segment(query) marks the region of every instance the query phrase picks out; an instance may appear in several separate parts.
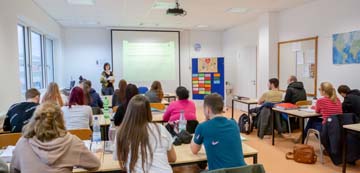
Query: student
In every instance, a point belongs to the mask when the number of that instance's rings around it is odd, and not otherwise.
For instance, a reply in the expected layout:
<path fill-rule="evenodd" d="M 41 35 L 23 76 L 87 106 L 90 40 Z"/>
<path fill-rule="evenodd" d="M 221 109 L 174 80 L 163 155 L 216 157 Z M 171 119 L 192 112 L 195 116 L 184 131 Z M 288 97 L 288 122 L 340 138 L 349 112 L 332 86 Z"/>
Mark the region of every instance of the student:
<path fill-rule="evenodd" d="M 97 170 L 100 166 L 100 161 L 97 156 L 90 152 L 79 138 L 67 132 L 64 123 L 63 115 L 59 106 L 50 102 L 46 102 L 39 106 L 34 113 L 34 117 L 30 120 L 29 124 L 25 126 L 23 136 L 19 139 L 13 152 L 13 155 L 11 163 L 11 172 L 17 173 L 23 172 L 30 173 L 53 172 L 71 173 L 74 166 L 86 169 L 86 170 L 93 171 Z"/>
<path fill-rule="evenodd" d="M 322 98 L 318 99 L 316 103 L 315 110 L 316 108 L 316 113 L 320 113 L 322 116 L 322 118 L 310 118 L 305 129 L 305 133 L 306 135 L 309 128 L 315 129 L 321 132 L 322 126 L 322 124 L 326 124 L 327 118 L 333 115 L 342 114 L 342 108 L 340 100 L 337 97 L 335 88 L 333 88 L 332 84 L 328 82 L 322 82 L 319 89 Z"/>
<path fill-rule="evenodd" d="M 115 82 L 114 78 L 113 73 L 111 70 L 110 64 L 109 63 L 105 63 L 103 68 L 104 70 L 101 74 L 100 83 L 101 81 L 102 87 L 102 95 L 113 95 L 114 91 L 114 88 L 113 83 Z"/>
<path fill-rule="evenodd" d="M 103 108 L 103 103 L 100 96 L 99 95 L 92 87 L 92 85 L 91 81 L 87 80 L 83 82 L 83 84 L 84 88 L 83 88 L 85 95 L 85 99 L 88 106 L 94 107 Z"/>
<path fill-rule="evenodd" d="M 126 80 L 122 79 L 123 80 L 120 80 L 118 85 L 118 89 L 116 89 L 112 97 L 112 105 L 113 107 L 117 106 L 121 104 L 124 104 L 126 101 L 125 92 L 127 84 Z"/>
<path fill-rule="evenodd" d="M 164 95 L 161 84 L 159 81 L 154 81 L 151 86 L 150 90 L 145 93 L 145 96 L 149 99 L 150 103 L 161 103 L 162 100 Z"/>
<path fill-rule="evenodd" d="M 180 119 L 180 115 L 181 111 L 184 111 L 184 113 L 186 120 L 196 120 L 196 108 L 194 102 L 190 100 L 188 100 L 189 96 L 189 92 L 185 87 L 179 86 L 176 90 L 176 94 L 179 100 L 171 102 L 166 111 L 164 114 L 163 119 L 164 121 L 173 122 L 174 122 Z"/>
<path fill-rule="evenodd" d="M 360 114 L 360 91 L 357 89 L 352 90 L 346 85 L 342 85 L 338 87 L 338 92 L 344 99 L 344 100 L 342 104 L 342 108 L 344 113 L 351 113 Z"/>
<path fill-rule="evenodd" d="M 172 169 L 168 162 L 175 162 L 176 158 L 176 154 L 172 142 L 172 137 L 166 129 L 166 128 L 159 124 L 152 123 L 152 115 L 149 102 L 147 98 L 141 95 L 136 95 L 130 100 L 124 119 L 124 121 L 118 130 L 116 138 L 116 145 L 114 153 L 116 159 L 118 159 L 121 167 L 125 166 L 127 171 L 127 172 L 144 173 L 144 172 L 151 173 L 171 173 Z M 135 131 L 137 135 L 133 135 Z"/>
<path fill-rule="evenodd" d="M 42 103 L 46 102 L 51 101 L 58 104 L 60 107 L 64 106 L 64 103 L 62 97 L 63 97 L 61 93 L 57 84 L 58 83 L 52 82 L 48 85 L 46 92 L 42 98 L 41 103 Z"/>
<path fill-rule="evenodd" d="M 138 89 L 136 85 L 132 84 L 128 84 L 126 88 L 125 94 L 126 100 L 124 104 L 120 104 L 116 112 L 113 117 L 115 126 L 119 126 L 122 122 L 124 118 L 125 113 L 127 109 L 127 106 L 131 99 L 133 97 L 138 94 Z"/>
<path fill-rule="evenodd" d="M 288 85 L 285 96 L 284 101 L 284 102 L 289 103 L 296 104 L 296 102 L 301 101 L 307 100 L 307 96 L 302 82 L 297 81 L 297 77 L 295 76 L 290 76 L 288 80 L 287 79 Z"/>
<path fill-rule="evenodd" d="M 197 154 L 200 150 L 203 143 L 206 151 L 208 166 L 209 170 L 213 170 L 225 168 L 237 167 L 246 165 L 244 159 L 242 148 L 242 145 L 240 137 L 240 132 L 237 124 L 234 120 L 230 120 L 225 117 L 221 115 L 223 111 L 224 104 L 223 99 L 220 95 L 215 93 L 205 96 L 204 101 L 204 114 L 207 121 L 200 124 L 196 128 L 193 140 L 191 144 L 191 149 L 193 154 Z"/>
<path fill-rule="evenodd" d="M 85 104 L 84 98 L 84 94 L 83 90 L 79 87 L 74 87 L 70 93 L 69 104 L 68 106 L 63 106 L 62 109 L 63 113 L 64 111 L 64 116 L 66 124 L 66 128 L 69 130 L 74 129 L 78 129 L 87 128 L 89 129 L 92 123 L 92 110 L 90 106 L 86 105 Z"/>
<path fill-rule="evenodd" d="M 279 91 L 279 80 L 276 78 L 271 78 L 270 80 L 269 78 L 268 88 L 269 86 L 269 91 L 265 92 L 260 98 L 259 97 L 258 104 L 261 104 L 260 105 L 266 102 L 274 103 L 278 103 L 282 101 L 283 92 Z"/>
<path fill-rule="evenodd" d="M 24 102 L 18 103 L 11 106 L 8 111 L 6 115 L 6 117 L 4 121 L 3 128 L 4 131 L 10 131 L 13 133 L 17 133 L 21 132 L 24 125 L 28 123 L 29 120 L 32 116 L 36 108 L 39 104 L 40 97 L 40 93 L 37 89 L 33 88 L 30 89 L 25 92 L 26 101 Z"/>

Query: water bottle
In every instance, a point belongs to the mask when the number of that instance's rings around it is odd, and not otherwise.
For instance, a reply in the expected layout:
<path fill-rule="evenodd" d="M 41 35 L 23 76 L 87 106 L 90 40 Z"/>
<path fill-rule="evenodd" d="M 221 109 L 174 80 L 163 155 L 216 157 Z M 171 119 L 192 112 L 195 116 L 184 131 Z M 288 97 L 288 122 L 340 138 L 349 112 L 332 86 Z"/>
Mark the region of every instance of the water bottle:
<path fill-rule="evenodd" d="M 94 117 L 93 127 L 92 142 L 92 146 L 91 148 L 93 152 L 95 152 L 100 148 L 101 138 L 100 124 L 99 123 L 98 117 Z"/>
<path fill-rule="evenodd" d="M 179 133 L 184 130 L 186 130 L 186 127 L 187 121 L 184 114 L 184 110 L 181 110 L 180 114 L 179 125 Z"/>
<path fill-rule="evenodd" d="M 109 119 L 110 118 L 109 107 L 109 101 L 108 97 L 105 96 L 104 100 L 103 104 L 104 103 L 103 105 L 104 109 L 104 113 L 103 111 L 104 117 L 105 119 Z"/>

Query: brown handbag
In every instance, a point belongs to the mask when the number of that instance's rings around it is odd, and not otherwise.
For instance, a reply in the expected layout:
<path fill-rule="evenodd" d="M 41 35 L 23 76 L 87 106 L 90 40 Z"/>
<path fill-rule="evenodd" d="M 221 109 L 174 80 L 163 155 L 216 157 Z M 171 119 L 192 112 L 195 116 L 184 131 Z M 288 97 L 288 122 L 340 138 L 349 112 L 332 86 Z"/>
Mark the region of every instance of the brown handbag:
<path fill-rule="evenodd" d="M 296 144 L 294 147 L 293 152 L 288 152 L 286 155 L 286 159 L 291 160 L 295 160 L 296 162 L 308 164 L 312 164 L 316 163 L 317 159 L 317 157 L 316 155 L 313 147 L 309 145 L 303 144 Z"/>

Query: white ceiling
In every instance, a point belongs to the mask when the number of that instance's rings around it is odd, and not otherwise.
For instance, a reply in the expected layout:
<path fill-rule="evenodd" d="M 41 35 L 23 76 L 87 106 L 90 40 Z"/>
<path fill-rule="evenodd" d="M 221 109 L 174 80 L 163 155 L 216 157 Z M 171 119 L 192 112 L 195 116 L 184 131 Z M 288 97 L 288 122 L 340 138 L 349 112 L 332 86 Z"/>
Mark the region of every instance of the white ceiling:
<path fill-rule="evenodd" d="M 152 9 L 153 4 L 157 2 L 174 2 L 174 0 L 95 0 L 95 5 L 69 5 L 66 0 L 33 0 L 37 5 L 43 9 L 55 20 L 63 26 L 68 27 L 136 27 L 159 28 L 191 29 L 214 30 L 223 30 L 233 26 L 253 20 L 258 16 L 266 12 L 273 11 L 278 11 L 297 6 L 313 0 L 180 0 L 180 6 L 188 12 L 185 17 L 166 16 L 166 9 Z M 248 8 L 247 13 L 233 13 L 225 12 L 231 8 Z M 197 25 L 207 25 L 207 28 L 198 28 Z"/>

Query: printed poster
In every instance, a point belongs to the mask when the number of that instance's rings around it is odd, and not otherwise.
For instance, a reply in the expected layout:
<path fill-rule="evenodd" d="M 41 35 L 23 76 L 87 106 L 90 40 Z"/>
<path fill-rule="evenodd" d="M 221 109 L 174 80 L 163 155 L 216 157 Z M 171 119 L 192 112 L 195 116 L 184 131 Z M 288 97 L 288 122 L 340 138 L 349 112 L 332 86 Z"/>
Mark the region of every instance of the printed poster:
<path fill-rule="evenodd" d="M 213 72 L 217 73 L 218 71 L 218 58 L 199 58 L 198 61 L 198 72 L 201 73 L 211 73 Z"/>

